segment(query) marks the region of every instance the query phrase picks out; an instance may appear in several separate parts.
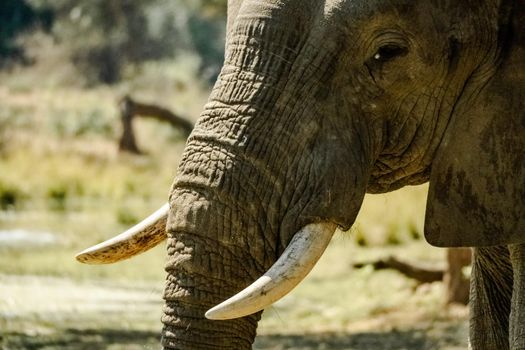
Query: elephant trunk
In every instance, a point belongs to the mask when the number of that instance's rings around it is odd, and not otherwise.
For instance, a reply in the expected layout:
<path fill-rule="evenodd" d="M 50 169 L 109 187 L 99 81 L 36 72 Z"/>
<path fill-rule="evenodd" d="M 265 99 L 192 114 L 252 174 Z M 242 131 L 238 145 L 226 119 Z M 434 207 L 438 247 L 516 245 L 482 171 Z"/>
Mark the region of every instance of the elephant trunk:
<path fill-rule="evenodd" d="M 164 349 L 175 349 L 179 350 L 190 349 L 250 349 L 256 334 L 257 323 L 260 318 L 260 313 L 237 319 L 225 321 L 210 321 L 202 316 L 215 301 L 225 299 L 229 293 L 233 293 L 236 289 L 233 285 L 227 286 L 225 282 L 218 283 L 215 276 L 202 276 L 194 272 L 177 272 L 168 268 L 169 274 L 166 283 L 166 287 L 164 296 L 165 302 L 162 319 L 164 326 L 162 332 L 162 345 Z M 195 242 L 195 248 L 199 251 L 200 243 Z"/>
<path fill-rule="evenodd" d="M 229 37 L 225 64 L 204 111 L 189 139 L 170 196 L 171 210 L 167 225 L 168 239 L 167 283 L 164 296 L 165 300 L 163 343 L 166 348 L 181 349 L 233 348 L 250 349 L 262 308 L 281 294 L 282 290 L 267 293 L 266 286 L 245 291 L 240 294 L 266 294 L 266 299 L 255 308 L 245 305 L 245 298 L 233 298 L 234 309 L 240 306 L 243 312 L 230 312 L 230 301 L 207 315 L 218 320 L 205 319 L 206 311 L 226 300 L 254 282 L 278 260 L 285 250 L 298 232 L 312 224 L 325 223 L 326 232 L 320 245 L 325 247 L 337 225 L 347 228 L 353 223 L 365 193 L 368 162 L 360 158 L 369 156 L 361 149 L 365 143 L 352 137 L 354 129 L 345 130 L 330 118 L 321 116 L 318 103 L 331 97 L 319 92 L 323 80 L 330 75 L 332 58 L 329 52 L 317 55 L 308 41 L 310 33 L 306 30 L 289 31 L 287 27 L 270 26 L 266 18 L 255 18 L 240 14 Z M 301 271 L 285 289 L 289 291 L 305 275 Z M 312 84 L 304 84 L 304 76 L 309 76 Z M 346 157 L 348 146 L 353 151 Z M 223 319 L 248 315 L 232 320 Z M 261 9 L 254 5 L 253 11 Z"/>
<path fill-rule="evenodd" d="M 208 320 L 204 316 L 207 310 L 234 294 L 253 280 L 260 261 L 255 261 L 249 254 L 243 232 L 250 224 L 249 220 L 240 218 L 243 214 L 242 210 L 233 206 L 221 204 L 213 192 L 184 189 L 175 189 L 171 207 L 176 207 L 168 221 L 168 259 L 166 263 L 167 279 L 164 293 L 165 305 L 162 320 L 164 324 L 162 342 L 165 349 L 250 349 L 255 337 L 257 322 L 260 318 L 260 313 L 233 320 L 219 321 Z M 263 243 L 254 239 L 251 243 L 255 246 Z"/>
<path fill-rule="evenodd" d="M 167 279 L 164 295 L 165 302 L 162 343 L 165 349 L 249 349 L 253 343 L 262 308 L 293 288 L 321 255 L 336 227 L 349 228 L 355 219 L 365 193 L 373 153 L 368 147 L 372 139 L 363 124 L 335 108 L 330 83 L 334 68 L 338 61 L 330 42 L 322 42 L 326 50 L 318 51 L 316 46 L 323 37 L 323 32 L 309 32 L 308 21 L 297 20 L 295 8 L 284 9 L 279 25 L 272 25 L 269 13 L 279 10 L 273 7 L 266 9 L 256 1 L 245 2 L 229 33 L 225 63 L 203 113 L 188 140 L 169 199 L 169 214 L 166 222 L 168 258 L 166 263 Z M 108 262 L 127 257 L 137 251 L 128 247 L 129 238 L 137 242 L 155 235 L 167 216 L 161 211 L 151 219 L 156 228 L 138 226 L 117 239 L 80 254 L 79 259 L 85 262 Z M 281 265 L 280 255 L 293 262 L 290 275 L 271 267 L 274 263 Z M 255 308 L 247 304 L 252 295 L 264 295 L 264 301 L 257 300 Z M 300 250 L 289 243 L 296 241 L 306 242 Z M 117 259 L 105 255 L 116 251 L 123 252 Z M 240 295 L 216 308 L 213 308 L 241 291 Z M 311 225 L 320 225 L 323 229 L 310 231 Z M 285 285 L 273 282 L 274 277 L 283 281 Z M 256 287 L 243 291 L 255 281 Z M 271 269 L 261 282 L 258 278 Z M 302 260 L 303 255 L 315 257 Z M 320 248 L 312 251 L 311 245 Z"/>
<path fill-rule="evenodd" d="M 162 345 L 164 349 L 175 349 L 179 350 L 192 349 L 250 349 L 256 334 L 257 322 L 261 315 L 254 315 L 240 319 L 217 322 L 214 322 L 201 318 L 207 307 L 199 304 L 193 303 L 189 300 L 181 300 L 184 298 L 178 298 L 172 299 L 166 296 L 166 302 L 162 319 L 164 326 L 162 332 Z M 211 280 L 194 278 L 193 281 L 200 285 L 209 285 Z M 171 285 L 180 285 L 181 281 L 173 281 L 171 277 L 167 282 L 169 287 Z M 208 291 L 202 290 L 191 292 L 195 295 L 208 294 Z"/>

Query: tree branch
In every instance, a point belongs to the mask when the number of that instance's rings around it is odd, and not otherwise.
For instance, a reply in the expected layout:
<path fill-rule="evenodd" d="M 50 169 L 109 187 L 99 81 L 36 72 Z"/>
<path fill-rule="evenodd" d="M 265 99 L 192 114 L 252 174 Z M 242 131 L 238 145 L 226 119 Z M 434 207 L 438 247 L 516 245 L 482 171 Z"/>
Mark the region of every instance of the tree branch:
<path fill-rule="evenodd" d="M 174 128 L 182 130 L 186 137 L 190 134 L 193 128 L 193 123 L 186 119 L 175 114 L 166 108 L 151 104 L 142 103 L 134 100 L 129 96 L 126 96 L 120 101 L 119 106 L 123 128 L 121 137 L 119 143 L 119 151 L 125 151 L 136 154 L 141 154 L 141 152 L 137 145 L 132 123 L 133 119 L 136 117 L 147 117 L 170 123 Z"/>

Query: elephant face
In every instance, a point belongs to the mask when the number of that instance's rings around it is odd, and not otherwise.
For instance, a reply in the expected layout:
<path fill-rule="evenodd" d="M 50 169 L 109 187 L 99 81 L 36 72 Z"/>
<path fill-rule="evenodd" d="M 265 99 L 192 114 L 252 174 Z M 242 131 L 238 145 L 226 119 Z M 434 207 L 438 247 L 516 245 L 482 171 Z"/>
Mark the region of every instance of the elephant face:
<path fill-rule="evenodd" d="M 287 259 L 300 260 L 304 250 L 285 250 L 294 239 L 309 242 L 309 238 L 297 238 L 314 222 L 331 227 L 351 228 L 366 192 L 383 192 L 432 180 L 425 234 L 433 244 L 446 245 L 500 244 L 524 240 L 523 229 L 525 162 L 523 154 L 525 135 L 523 52 L 520 24 L 523 1 L 446 1 L 280 0 L 229 2 L 225 63 L 205 109 L 190 137 L 170 194 L 170 208 L 167 222 L 168 251 L 163 340 L 165 348 L 185 349 L 250 348 L 261 312 L 228 321 L 207 321 L 205 311 L 247 286 L 272 266 L 283 252 Z M 138 232 L 153 231 L 166 216 L 160 215 L 149 220 L 155 224 L 138 227 Z M 488 229 L 504 231 L 479 242 Z M 463 218 L 473 212 L 470 228 L 461 227 Z M 504 225 L 498 214 L 510 208 L 505 217 L 513 223 Z M 482 193 L 489 186 L 496 187 L 489 194 Z M 314 230 L 311 238 L 326 234 Z M 265 289 L 259 294 L 272 294 Z"/>

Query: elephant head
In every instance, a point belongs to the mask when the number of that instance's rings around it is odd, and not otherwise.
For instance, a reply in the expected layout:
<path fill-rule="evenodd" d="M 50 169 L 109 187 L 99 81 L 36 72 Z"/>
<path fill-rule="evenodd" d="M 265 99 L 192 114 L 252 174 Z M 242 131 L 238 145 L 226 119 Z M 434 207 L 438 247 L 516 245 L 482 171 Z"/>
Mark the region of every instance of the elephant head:
<path fill-rule="evenodd" d="M 430 181 L 425 233 L 430 243 L 441 246 L 475 246 L 525 242 L 525 131 L 524 2 L 520 0 L 433 0 L 413 1 L 327 0 L 233 0 L 229 2 L 225 63 L 202 114 L 189 139 L 167 205 L 140 224 L 112 240 L 86 250 L 77 259 L 92 263 L 114 262 L 152 247 L 168 234 L 167 282 L 165 292 L 163 347 L 177 349 L 251 348 L 262 309 L 294 287 L 315 263 L 337 227 L 346 230 L 352 226 L 366 192 L 379 193 Z"/>

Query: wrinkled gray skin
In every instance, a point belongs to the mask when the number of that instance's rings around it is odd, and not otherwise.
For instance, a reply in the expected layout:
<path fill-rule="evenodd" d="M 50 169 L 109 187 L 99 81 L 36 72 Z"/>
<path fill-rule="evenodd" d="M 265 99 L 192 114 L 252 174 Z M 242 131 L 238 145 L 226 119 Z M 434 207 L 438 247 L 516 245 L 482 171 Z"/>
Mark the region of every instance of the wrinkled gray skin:
<path fill-rule="evenodd" d="M 171 349 L 250 349 L 261 313 L 230 321 L 206 321 L 203 312 L 250 284 L 275 262 L 295 232 L 308 223 L 326 221 L 350 229 L 366 192 L 377 193 L 431 181 L 425 231 L 428 242 L 440 246 L 476 246 L 472 288 L 471 344 L 473 349 L 525 349 L 525 247 L 525 203 L 525 131 L 524 1 L 458 0 L 246 0 L 229 2 L 225 64 L 207 104 L 187 144 L 170 197 L 168 253 L 162 345 Z"/>

